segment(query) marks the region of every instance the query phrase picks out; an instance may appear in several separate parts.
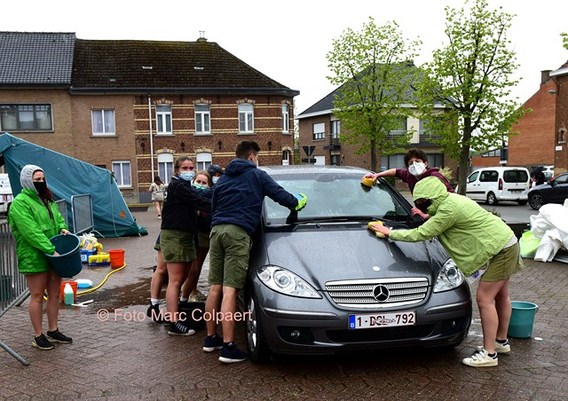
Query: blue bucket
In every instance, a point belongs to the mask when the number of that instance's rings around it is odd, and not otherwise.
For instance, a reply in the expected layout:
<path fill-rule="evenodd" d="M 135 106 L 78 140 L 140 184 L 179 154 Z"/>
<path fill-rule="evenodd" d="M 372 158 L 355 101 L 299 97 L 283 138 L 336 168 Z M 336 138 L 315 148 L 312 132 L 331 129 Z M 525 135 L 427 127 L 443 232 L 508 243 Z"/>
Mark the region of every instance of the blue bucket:
<path fill-rule="evenodd" d="M 50 265 L 60 277 L 69 278 L 78 274 L 82 269 L 82 265 L 79 245 L 80 247 L 80 241 L 79 237 L 70 233 L 66 235 L 61 234 L 53 237 L 50 240 L 55 247 L 56 252 L 60 255 L 46 255 Z"/>
<path fill-rule="evenodd" d="M 512 301 L 512 312 L 508 330 L 508 337 L 517 338 L 521 339 L 526 338 L 530 338 L 532 335 L 534 319 L 535 315 L 538 310 L 538 305 L 530 302 L 516 301 Z"/>

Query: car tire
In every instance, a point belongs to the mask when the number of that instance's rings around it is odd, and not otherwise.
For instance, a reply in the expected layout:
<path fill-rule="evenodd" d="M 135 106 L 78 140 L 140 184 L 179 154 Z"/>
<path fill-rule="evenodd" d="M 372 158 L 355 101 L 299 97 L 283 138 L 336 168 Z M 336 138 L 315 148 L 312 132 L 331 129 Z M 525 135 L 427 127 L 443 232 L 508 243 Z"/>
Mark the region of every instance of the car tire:
<path fill-rule="evenodd" d="M 493 192 L 489 192 L 487 196 L 486 203 L 489 205 L 494 206 L 498 204 L 498 201 L 494 193 Z"/>
<path fill-rule="evenodd" d="M 522 200 L 524 201 L 517 201 L 518 205 L 522 206 L 526 205 L 528 201 L 526 200 Z"/>
<path fill-rule="evenodd" d="M 246 297 L 247 312 L 250 312 L 250 318 L 246 320 L 245 327 L 246 333 L 245 331 L 249 356 L 249 359 L 254 362 L 268 362 L 271 358 L 271 352 L 266 342 L 259 309 L 257 308 L 258 303 L 252 290 Z"/>
<path fill-rule="evenodd" d="M 531 207 L 535 210 L 539 210 L 543 205 L 543 201 L 542 196 L 540 193 L 531 193 L 533 194 L 529 194 L 528 202 Z"/>

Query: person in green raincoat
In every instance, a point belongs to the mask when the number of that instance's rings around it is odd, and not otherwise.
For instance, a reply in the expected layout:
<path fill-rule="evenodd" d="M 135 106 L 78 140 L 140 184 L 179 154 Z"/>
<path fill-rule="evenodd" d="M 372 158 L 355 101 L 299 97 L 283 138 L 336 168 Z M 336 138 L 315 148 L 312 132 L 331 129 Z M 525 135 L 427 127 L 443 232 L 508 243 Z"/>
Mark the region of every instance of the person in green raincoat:
<path fill-rule="evenodd" d="M 416 207 L 429 214 L 430 218 L 418 228 L 406 230 L 393 229 L 378 225 L 373 226 L 372 230 L 379 232 L 395 241 L 416 242 L 430 239 L 437 236 L 462 273 L 472 281 L 480 279 L 476 294 L 476 300 L 480 311 L 483 336 L 483 346 L 477 347 L 477 352 L 462 361 L 466 365 L 476 367 L 496 366 L 498 362 L 497 353 L 510 353 L 510 345 L 507 338 L 507 334 L 511 313 L 511 304 L 509 296 L 509 277 L 523 267 L 517 239 L 510 227 L 500 218 L 484 209 L 474 201 L 464 196 L 448 192 L 443 183 L 436 177 L 428 177 L 419 181 L 414 188 L 413 197 Z"/>
<path fill-rule="evenodd" d="M 9 208 L 8 215 L 8 222 L 15 239 L 19 272 L 25 275 L 26 280 L 30 293 L 30 301 L 28 310 L 35 335 L 31 345 L 44 351 L 54 348 L 53 342 L 64 343 L 71 343 L 72 339 L 62 334 L 58 329 L 59 298 L 61 279 L 54 270 L 50 268 L 46 255 L 57 255 L 55 248 L 49 239 L 58 234 L 69 234 L 68 228 L 48 187 L 43 169 L 34 165 L 26 165 L 21 169 L 20 178 L 22 190 L 14 199 Z M 48 326 L 47 336 L 43 334 L 42 316 L 44 295 L 46 289 L 48 296 L 46 310 L 47 314 Z"/>

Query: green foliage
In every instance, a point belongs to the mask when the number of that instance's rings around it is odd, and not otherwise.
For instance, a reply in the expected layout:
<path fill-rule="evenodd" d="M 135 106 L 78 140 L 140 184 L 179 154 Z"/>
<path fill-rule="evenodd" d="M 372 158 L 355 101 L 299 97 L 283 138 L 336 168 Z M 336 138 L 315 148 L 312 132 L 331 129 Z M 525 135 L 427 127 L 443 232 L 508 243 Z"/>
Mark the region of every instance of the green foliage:
<path fill-rule="evenodd" d="M 452 171 L 448 166 L 444 167 L 439 170 L 439 173 L 443 175 L 447 180 L 451 182 L 453 179 L 453 173 Z"/>
<path fill-rule="evenodd" d="M 400 106 L 409 103 L 412 95 L 411 85 L 420 77 L 418 70 L 411 62 L 416 56 L 416 50 L 420 44 L 420 41 L 407 42 L 403 37 L 396 22 L 389 22 L 382 26 L 376 25 L 374 19 L 370 17 L 359 33 L 348 28 L 339 39 L 332 40 L 332 50 L 327 54 L 328 64 L 332 75 L 327 78 L 333 84 L 339 86 L 334 99 L 334 113 L 341 121 L 343 132 L 340 139 L 348 143 L 358 145 L 357 154 L 371 152 L 371 170 L 377 170 L 377 153 L 390 154 L 402 151 L 413 133 L 405 130 L 399 130 L 396 135 L 390 135 L 391 131 L 397 130 L 400 126 L 401 119 L 406 119 L 410 114 L 410 108 Z"/>
<path fill-rule="evenodd" d="M 563 42 L 563 47 L 568 50 L 568 33 L 561 33 L 561 35 Z"/>
<path fill-rule="evenodd" d="M 509 99 L 511 88 L 519 83 L 512 77 L 518 66 L 515 52 L 509 49 L 510 41 L 507 37 L 513 16 L 499 9 L 490 10 L 486 0 L 467 0 L 463 9 L 445 8 L 446 16 L 445 34 L 448 40 L 447 46 L 434 52 L 432 61 L 423 66 L 427 74 L 427 79 L 421 81 L 418 93 L 420 111 L 425 121 L 425 128 L 437 134 L 438 140 L 450 157 L 459 160 L 458 182 L 461 192 L 465 190 L 465 182 L 469 168 L 470 149 L 484 149 L 498 147 L 513 125 L 525 112 L 518 101 Z M 432 105 L 436 103 L 440 106 L 433 110 Z"/>

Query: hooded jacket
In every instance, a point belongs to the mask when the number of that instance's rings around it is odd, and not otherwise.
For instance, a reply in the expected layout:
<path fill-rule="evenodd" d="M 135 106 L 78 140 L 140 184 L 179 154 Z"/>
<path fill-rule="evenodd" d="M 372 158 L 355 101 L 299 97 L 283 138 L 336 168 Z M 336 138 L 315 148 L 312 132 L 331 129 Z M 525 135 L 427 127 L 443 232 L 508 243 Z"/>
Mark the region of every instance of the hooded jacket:
<path fill-rule="evenodd" d="M 14 199 L 9 210 L 8 221 L 16 242 L 16 250 L 19 271 L 23 274 L 41 273 L 50 270 L 46 254 L 52 255 L 55 251 L 55 246 L 51 243 L 50 238 L 60 233 L 62 229 L 69 229 L 55 202 L 49 202 L 45 206 L 39 197 L 32 181 L 33 173 L 39 170 L 43 171 L 40 167 L 33 165 L 25 165 L 21 171 L 20 178 L 22 190 Z M 51 217 L 48 209 L 51 211 Z"/>
<path fill-rule="evenodd" d="M 284 207 L 292 209 L 298 205 L 298 199 L 279 185 L 264 171 L 257 168 L 256 164 L 251 161 L 237 158 L 232 160 L 227 166 L 224 174 L 213 188 L 212 213 L 212 226 L 223 224 L 232 224 L 242 227 L 251 236 L 259 223 L 262 210 L 263 198 L 267 196 Z"/>
<path fill-rule="evenodd" d="M 175 229 L 195 234 L 198 232 L 197 219 L 197 210 L 201 210 L 207 212 L 211 212 L 211 203 L 210 199 L 203 196 L 194 189 L 189 181 L 185 181 L 175 175 L 168 185 L 164 205 L 162 211 L 162 218 L 161 229 Z"/>
<path fill-rule="evenodd" d="M 448 192 L 444 184 L 437 177 L 428 177 L 418 181 L 413 192 L 413 200 L 424 199 L 431 200 L 432 204 L 427 209 L 430 218 L 418 228 L 409 230 L 392 230 L 389 235 L 390 239 L 397 241 L 415 242 L 429 239 L 437 236 L 460 270 L 467 276 L 472 274 L 485 264 L 495 255 L 501 251 L 515 233 L 498 217 L 484 209 L 474 201 L 464 196 Z"/>

